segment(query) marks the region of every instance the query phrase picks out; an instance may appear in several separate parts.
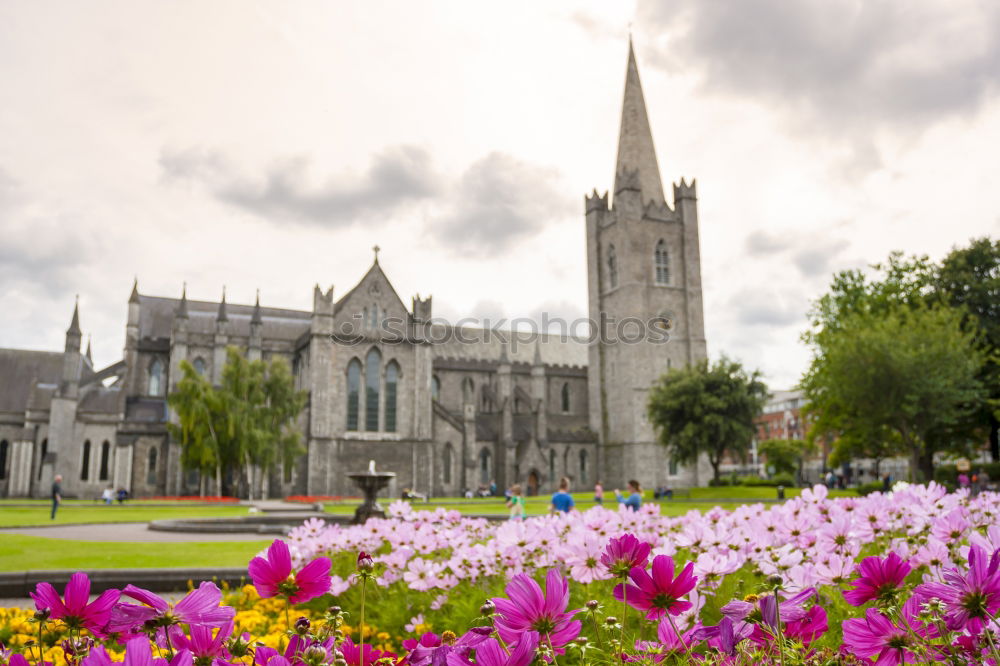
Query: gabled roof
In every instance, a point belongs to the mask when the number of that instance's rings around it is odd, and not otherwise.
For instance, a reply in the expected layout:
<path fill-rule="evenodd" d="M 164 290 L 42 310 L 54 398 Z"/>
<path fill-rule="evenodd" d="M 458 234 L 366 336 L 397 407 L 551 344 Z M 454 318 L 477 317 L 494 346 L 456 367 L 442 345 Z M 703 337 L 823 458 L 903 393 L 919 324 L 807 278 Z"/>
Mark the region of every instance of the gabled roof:
<path fill-rule="evenodd" d="M 344 308 L 356 297 L 364 293 L 371 285 L 376 284 L 381 291 L 383 283 L 387 288 L 384 297 L 386 297 L 405 312 L 408 310 L 380 265 L 376 257 L 372 265 L 359 282 L 334 304 L 334 314 L 338 313 Z M 380 300 L 384 295 L 380 294 Z"/>
<path fill-rule="evenodd" d="M 0 411 L 9 412 L 22 412 L 29 406 L 29 399 L 34 393 L 35 385 L 39 383 L 57 385 L 62 375 L 63 353 L 14 349 L 0 349 Z"/>

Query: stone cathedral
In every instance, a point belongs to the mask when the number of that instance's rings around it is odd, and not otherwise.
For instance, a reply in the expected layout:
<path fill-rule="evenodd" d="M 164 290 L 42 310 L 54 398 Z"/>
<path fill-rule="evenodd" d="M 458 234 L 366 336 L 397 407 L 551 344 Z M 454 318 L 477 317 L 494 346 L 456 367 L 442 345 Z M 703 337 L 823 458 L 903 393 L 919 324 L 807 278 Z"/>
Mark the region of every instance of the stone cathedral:
<path fill-rule="evenodd" d="M 434 495 L 457 495 L 495 482 L 501 489 L 519 481 L 529 494 L 552 491 L 560 477 L 568 476 L 577 490 L 601 481 L 609 490 L 635 477 L 645 485 L 685 486 L 699 482 L 699 469 L 675 466 L 658 444 L 645 410 L 648 388 L 664 372 L 706 357 L 695 181 L 675 184 L 668 202 L 662 184 L 634 52 L 629 46 L 613 194 L 595 192 L 584 199 L 591 334 L 585 338 L 552 333 L 516 345 L 497 331 L 452 327 L 432 319 L 432 299 L 413 298 L 409 306 L 398 296 L 377 256 L 358 284 L 341 295 L 315 286 L 311 311 L 229 303 L 200 301 L 143 294 L 135 284 L 128 302 L 123 359 L 107 367 L 95 368 L 88 349 L 83 353 L 79 307 L 74 309 L 62 352 L 0 349 L 0 496 L 45 496 L 56 473 L 62 475 L 65 496 L 93 497 L 109 486 L 128 489 L 133 496 L 198 494 L 200 479 L 179 465 L 179 448 L 165 428 L 172 416 L 165 398 L 179 380 L 182 359 L 218 382 L 228 346 L 235 345 L 253 359 L 285 358 L 309 401 L 299 420 L 306 452 L 291 473 L 273 472 L 261 484 L 270 496 L 355 494 L 345 473 L 365 468 L 369 460 L 397 474 L 393 495 L 406 488 Z"/>

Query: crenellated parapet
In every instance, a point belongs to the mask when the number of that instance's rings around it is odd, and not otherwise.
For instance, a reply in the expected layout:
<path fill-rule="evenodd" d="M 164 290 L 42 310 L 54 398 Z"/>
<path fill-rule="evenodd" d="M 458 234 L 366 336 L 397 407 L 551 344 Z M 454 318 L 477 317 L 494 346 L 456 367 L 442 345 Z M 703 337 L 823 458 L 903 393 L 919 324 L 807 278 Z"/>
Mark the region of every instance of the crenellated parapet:
<path fill-rule="evenodd" d="M 609 199 L 609 192 L 605 191 L 604 195 L 600 195 L 595 187 L 591 195 L 585 195 L 585 210 L 587 215 L 593 212 L 606 213 L 610 210 Z"/>
<path fill-rule="evenodd" d="M 674 199 L 675 203 L 686 199 L 693 200 L 697 200 L 696 185 L 696 179 L 692 179 L 690 184 L 686 183 L 684 178 L 682 178 L 679 183 L 673 183 Z"/>

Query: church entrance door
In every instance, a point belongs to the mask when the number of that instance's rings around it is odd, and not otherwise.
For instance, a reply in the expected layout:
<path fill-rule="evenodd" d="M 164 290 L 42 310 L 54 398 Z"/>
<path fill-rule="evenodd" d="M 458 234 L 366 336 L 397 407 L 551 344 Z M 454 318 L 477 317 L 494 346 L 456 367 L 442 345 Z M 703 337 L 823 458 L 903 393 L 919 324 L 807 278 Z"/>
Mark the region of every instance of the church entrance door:
<path fill-rule="evenodd" d="M 528 475 L 527 486 L 527 494 L 530 496 L 534 496 L 538 494 L 539 484 L 539 476 L 536 470 L 532 469 Z"/>

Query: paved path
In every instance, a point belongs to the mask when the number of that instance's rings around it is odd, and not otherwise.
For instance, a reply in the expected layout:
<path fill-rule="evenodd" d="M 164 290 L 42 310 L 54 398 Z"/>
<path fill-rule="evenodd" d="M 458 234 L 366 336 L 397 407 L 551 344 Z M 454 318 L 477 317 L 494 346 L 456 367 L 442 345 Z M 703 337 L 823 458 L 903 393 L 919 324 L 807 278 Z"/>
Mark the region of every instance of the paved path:
<path fill-rule="evenodd" d="M 114 542 L 207 542 L 262 541 L 273 539 L 271 535 L 244 533 L 184 533 L 147 530 L 147 523 L 106 523 L 108 524 L 64 525 L 45 527 L 0 528 L 0 538 L 5 534 L 12 534 L 72 540 Z"/>

